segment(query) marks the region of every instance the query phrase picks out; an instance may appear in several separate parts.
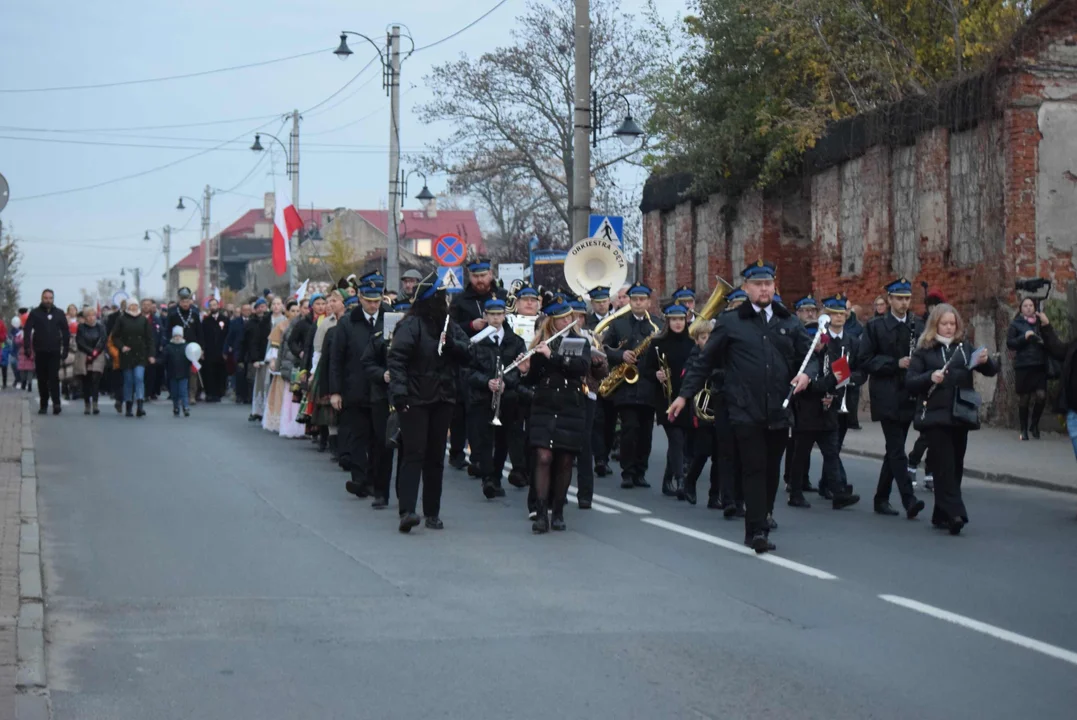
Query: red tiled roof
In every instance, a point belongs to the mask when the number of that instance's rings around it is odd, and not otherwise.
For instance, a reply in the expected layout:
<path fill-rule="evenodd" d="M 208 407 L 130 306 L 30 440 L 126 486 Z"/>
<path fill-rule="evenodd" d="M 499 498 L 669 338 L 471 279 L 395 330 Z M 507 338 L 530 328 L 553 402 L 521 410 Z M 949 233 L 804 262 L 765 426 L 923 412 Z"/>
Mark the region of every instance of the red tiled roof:
<path fill-rule="evenodd" d="M 238 219 L 220 233 L 222 237 L 230 237 L 252 233 L 256 224 L 262 222 L 267 222 L 263 208 L 248 210 Z M 323 215 L 335 211 L 327 209 L 308 209 L 298 210 L 305 227 L 309 225 L 315 221 L 320 228 L 323 224 L 322 219 Z"/>
<path fill-rule="evenodd" d="M 192 246 L 189 254 L 176 263 L 173 267 L 180 269 L 199 269 L 201 266 L 201 245 L 196 246 Z"/>
<path fill-rule="evenodd" d="M 470 210 L 439 210 L 434 218 L 427 217 L 423 210 L 404 210 L 400 227 L 402 239 L 433 239 L 449 233 L 460 235 L 467 244 L 475 246 L 477 252 L 485 252 L 485 248 L 475 212 Z M 388 210 L 356 210 L 358 214 L 384 234 L 388 233 Z"/>

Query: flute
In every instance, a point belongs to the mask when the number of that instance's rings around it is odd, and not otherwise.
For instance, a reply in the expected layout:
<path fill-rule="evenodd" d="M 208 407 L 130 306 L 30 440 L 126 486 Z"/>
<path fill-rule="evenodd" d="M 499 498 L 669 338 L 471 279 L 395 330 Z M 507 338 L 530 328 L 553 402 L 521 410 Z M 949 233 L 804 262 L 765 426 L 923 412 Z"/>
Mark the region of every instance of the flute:
<path fill-rule="evenodd" d="M 536 351 L 535 347 L 525 353 L 508 367 L 503 370 L 503 374 L 506 374 L 520 365 L 524 361 L 531 357 Z M 574 320 L 573 322 L 549 338 L 544 341 L 548 346 L 554 340 L 564 335 L 576 326 L 578 321 Z"/>
<path fill-rule="evenodd" d="M 447 314 L 445 322 L 442 333 L 439 339 L 437 350 L 437 353 L 440 357 L 443 353 L 443 349 L 447 333 L 449 326 L 450 318 Z"/>

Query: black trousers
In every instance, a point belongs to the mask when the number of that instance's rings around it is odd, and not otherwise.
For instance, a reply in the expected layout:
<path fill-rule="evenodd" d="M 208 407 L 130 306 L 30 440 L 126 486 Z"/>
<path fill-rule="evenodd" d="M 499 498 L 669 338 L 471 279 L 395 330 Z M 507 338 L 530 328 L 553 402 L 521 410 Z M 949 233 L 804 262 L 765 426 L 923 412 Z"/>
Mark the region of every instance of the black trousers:
<path fill-rule="evenodd" d="M 208 358 L 202 366 L 201 371 L 204 383 L 205 398 L 209 399 L 219 399 L 224 396 L 227 382 L 227 376 L 224 358 Z"/>
<path fill-rule="evenodd" d="M 638 405 L 627 405 L 618 407 L 621 420 L 621 438 L 620 461 L 623 478 L 645 478 L 651 451 L 655 420 L 655 410 L 652 406 Z"/>
<path fill-rule="evenodd" d="M 793 433 L 796 439 L 794 456 L 792 460 L 792 482 L 790 486 L 790 498 L 803 498 L 803 480 L 807 476 L 811 453 L 814 446 L 818 446 L 823 457 L 823 467 L 820 488 L 827 487 L 833 492 L 837 492 L 844 487 L 840 466 L 840 431 L 836 429 L 821 431 L 806 431 Z"/>
<path fill-rule="evenodd" d="M 852 425 L 854 418 L 849 414 L 838 413 L 838 440 L 839 462 L 839 470 L 842 488 L 848 485 L 847 474 L 840 456 L 841 449 L 843 448 L 845 438 L 849 429 Z"/>
<path fill-rule="evenodd" d="M 918 468 L 928 449 L 928 441 L 925 432 L 920 432 L 914 444 L 913 451 L 909 453 L 908 460 L 909 467 L 914 468 Z M 929 461 L 925 465 L 926 472 L 931 473 Z"/>
<path fill-rule="evenodd" d="M 785 457 L 783 477 L 785 484 L 792 488 L 794 484 L 793 471 L 794 459 L 796 455 L 796 445 L 798 441 L 798 433 L 792 431 L 788 438 Z M 802 468 L 802 476 L 797 479 L 801 487 L 807 484 L 810 471 L 810 450 L 808 456 L 808 464 Z"/>
<path fill-rule="evenodd" d="M 769 528 L 766 517 L 773 507 L 781 474 L 781 463 L 788 441 L 788 429 L 770 429 L 764 426 L 738 424 L 733 426 L 742 469 L 742 478 L 745 506 L 745 539 L 749 539 L 758 531 L 769 535 Z"/>
<path fill-rule="evenodd" d="M 858 410 L 860 395 L 860 386 L 849 386 L 846 393 L 846 405 L 848 412 L 848 428 L 858 428 L 860 425 L 858 417 Z"/>
<path fill-rule="evenodd" d="M 594 488 L 594 462 L 596 458 L 594 448 L 596 417 L 601 402 L 587 398 L 585 402 L 585 431 L 580 453 L 577 459 L 577 499 L 589 502 L 593 500 Z"/>
<path fill-rule="evenodd" d="M 592 432 L 592 449 L 595 462 L 608 465 L 611 451 L 614 445 L 617 420 L 617 409 L 611 400 L 600 397 L 597 400 L 597 404 Z"/>
<path fill-rule="evenodd" d="M 467 391 L 463 370 L 457 375 L 457 400 L 453 408 L 450 429 L 450 459 L 455 459 L 463 456 L 468 443 L 468 427 L 466 401 Z"/>
<path fill-rule="evenodd" d="M 59 371 L 61 363 L 60 353 L 43 353 L 36 353 L 34 357 L 35 365 L 35 370 L 38 380 L 38 386 L 41 408 L 47 408 L 50 395 L 55 409 L 60 407 L 60 390 Z"/>
<path fill-rule="evenodd" d="M 247 376 L 245 363 L 237 363 L 235 373 L 235 402 L 238 404 L 249 404 L 253 401 L 250 395 L 250 383 Z"/>
<path fill-rule="evenodd" d="M 507 427 L 503 419 L 500 427 L 491 425 L 494 414 L 490 403 L 471 403 L 467 409 L 466 416 L 468 427 L 467 436 L 471 446 L 470 462 L 478 468 L 478 476 L 484 481 L 489 481 L 500 487 L 508 452 Z"/>
<path fill-rule="evenodd" d="M 363 487 L 373 489 L 379 469 L 376 437 L 372 407 L 355 405 L 342 407 L 338 422 L 338 438 L 337 447 L 339 464 L 350 472 L 352 481 Z"/>
<path fill-rule="evenodd" d="M 82 378 L 82 394 L 86 404 L 93 402 L 97 402 L 99 398 L 99 385 L 101 377 L 100 373 L 91 371 L 87 371 Z"/>
<path fill-rule="evenodd" d="M 709 460 L 711 464 L 709 476 L 710 482 L 708 501 L 743 504 L 743 494 L 738 471 L 734 463 L 735 441 L 727 423 L 725 435 L 719 435 L 716 425 L 706 424 L 692 429 L 689 434 L 692 438 L 692 456 L 685 478 L 685 487 L 694 492 L 699 478 Z"/>
<path fill-rule="evenodd" d="M 684 471 L 684 462 L 687 440 L 687 432 L 685 428 L 677 426 L 663 425 L 667 440 L 667 447 L 666 462 L 662 482 L 667 483 L 676 477 L 681 477 Z"/>
<path fill-rule="evenodd" d="M 386 433 L 389 414 L 388 400 L 373 401 L 370 409 L 373 422 L 374 440 L 370 450 L 370 475 L 375 497 L 389 499 L 393 467 L 393 449 L 388 447 Z M 397 497 L 400 489 L 397 488 Z"/>
<path fill-rule="evenodd" d="M 526 477 L 530 476 L 529 466 L 530 451 L 527 440 L 528 432 L 527 422 L 530 406 L 519 402 L 514 402 L 504 406 L 502 414 L 502 422 L 505 423 L 508 453 L 513 469 Z"/>
<path fill-rule="evenodd" d="M 896 481 L 903 505 L 906 509 L 916 501 L 908 471 L 908 460 L 905 450 L 906 441 L 911 422 L 903 422 L 883 420 L 880 424 L 883 431 L 885 442 L 885 458 L 881 468 L 874 500 L 876 505 L 888 502 L 893 483 Z"/>
<path fill-rule="evenodd" d="M 420 481 L 423 486 L 423 515 L 430 517 L 438 516 L 440 512 L 446 441 L 450 423 L 453 417 L 454 403 L 443 402 L 427 405 L 414 406 L 401 414 L 401 426 L 403 438 L 402 465 L 399 482 L 399 505 L 401 514 L 416 512 Z"/>
<path fill-rule="evenodd" d="M 968 522 L 968 514 L 962 499 L 961 488 L 965 453 L 967 448 L 968 430 L 964 428 L 948 427 L 935 427 L 924 430 L 921 437 L 927 436 L 928 456 L 934 476 L 934 497 L 935 501 L 932 520 L 937 523 L 945 523 L 951 519 L 960 518 Z"/>

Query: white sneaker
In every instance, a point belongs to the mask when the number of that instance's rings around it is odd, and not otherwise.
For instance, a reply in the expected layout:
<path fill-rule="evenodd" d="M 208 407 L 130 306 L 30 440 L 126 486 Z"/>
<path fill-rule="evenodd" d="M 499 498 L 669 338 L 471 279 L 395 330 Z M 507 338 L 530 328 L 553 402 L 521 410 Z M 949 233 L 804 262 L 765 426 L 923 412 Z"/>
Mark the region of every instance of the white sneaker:
<path fill-rule="evenodd" d="M 934 488 L 933 475 L 929 474 L 926 474 L 924 480 L 924 489 L 932 492 Z"/>
<path fill-rule="evenodd" d="M 537 518 L 537 511 L 530 511 L 528 515 L 528 519 L 532 521 L 536 520 Z"/>

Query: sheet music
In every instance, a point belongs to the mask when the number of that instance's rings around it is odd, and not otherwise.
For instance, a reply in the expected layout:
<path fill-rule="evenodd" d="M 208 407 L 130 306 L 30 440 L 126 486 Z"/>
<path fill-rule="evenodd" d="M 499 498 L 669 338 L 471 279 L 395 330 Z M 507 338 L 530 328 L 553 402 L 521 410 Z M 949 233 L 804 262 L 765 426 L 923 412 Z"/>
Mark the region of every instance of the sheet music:
<path fill-rule="evenodd" d="M 524 316 L 512 314 L 507 316 L 507 320 L 513 332 L 523 339 L 529 347 L 534 338 L 536 329 L 537 316 Z"/>

